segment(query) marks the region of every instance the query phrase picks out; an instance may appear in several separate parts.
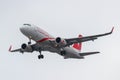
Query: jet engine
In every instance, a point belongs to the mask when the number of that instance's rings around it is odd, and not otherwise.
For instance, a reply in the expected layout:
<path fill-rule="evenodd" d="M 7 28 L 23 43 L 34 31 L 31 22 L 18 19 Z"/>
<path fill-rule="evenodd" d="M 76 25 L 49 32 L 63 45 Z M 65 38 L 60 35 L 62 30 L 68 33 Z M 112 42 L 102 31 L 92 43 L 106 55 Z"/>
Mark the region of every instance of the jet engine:
<path fill-rule="evenodd" d="M 59 37 L 57 37 L 55 41 L 56 42 L 58 46 L 65 46 L 67 43 L 65 40 Z"/>
<path fill-rule="evenodd" d="M 23 52 L 33 52 L 33 49 L 31 45 L 28 45 L 24 43 L 24 44 L 21 45 L 21 50 L 22 48 Z"/>

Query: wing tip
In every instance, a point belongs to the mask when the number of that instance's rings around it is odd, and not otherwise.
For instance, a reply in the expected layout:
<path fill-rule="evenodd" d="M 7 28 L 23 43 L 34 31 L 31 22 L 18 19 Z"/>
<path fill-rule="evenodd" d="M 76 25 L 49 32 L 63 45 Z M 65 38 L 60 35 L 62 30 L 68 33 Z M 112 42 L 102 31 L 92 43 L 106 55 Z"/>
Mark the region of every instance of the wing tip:
<path fill-rule="evenodd" d="M 8 51 L 11 52 L 12 46 L 11 44 Z"/>
<path fill-rule="evenodd" d="M 99 51 L 95 53 L 101 53 Z"/>
<path fill-rule="evenodd" d="M 113 25 L 111 32 L 111 34 L 114 30 L 114 27 Z"/>

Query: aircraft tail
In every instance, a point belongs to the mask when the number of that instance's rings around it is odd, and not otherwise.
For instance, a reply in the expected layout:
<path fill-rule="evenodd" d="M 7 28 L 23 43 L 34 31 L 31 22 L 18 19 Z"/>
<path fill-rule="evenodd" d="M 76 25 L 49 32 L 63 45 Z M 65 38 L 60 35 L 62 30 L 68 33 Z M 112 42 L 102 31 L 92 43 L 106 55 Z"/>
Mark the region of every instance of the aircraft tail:
<path fill-rule="evenodd" d="M 74 48 L 80 51 L 81 51 L 82 45 L 82 43 L 75 43 L 71 46 Z M 80 38 L 82 38 L 82 35 L 77 36 Z"/>

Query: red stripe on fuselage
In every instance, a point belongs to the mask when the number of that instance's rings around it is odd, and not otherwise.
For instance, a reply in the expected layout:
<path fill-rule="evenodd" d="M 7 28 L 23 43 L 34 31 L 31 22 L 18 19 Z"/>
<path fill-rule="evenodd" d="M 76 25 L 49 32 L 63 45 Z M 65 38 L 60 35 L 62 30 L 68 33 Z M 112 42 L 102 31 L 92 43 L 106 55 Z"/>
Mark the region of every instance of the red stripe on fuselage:
<path fill-rule="evenodd" d="M 38 42 L 42 42 L 53 39 L 55 38 L 43 38 L 43 39 L 36 41 Z"/>

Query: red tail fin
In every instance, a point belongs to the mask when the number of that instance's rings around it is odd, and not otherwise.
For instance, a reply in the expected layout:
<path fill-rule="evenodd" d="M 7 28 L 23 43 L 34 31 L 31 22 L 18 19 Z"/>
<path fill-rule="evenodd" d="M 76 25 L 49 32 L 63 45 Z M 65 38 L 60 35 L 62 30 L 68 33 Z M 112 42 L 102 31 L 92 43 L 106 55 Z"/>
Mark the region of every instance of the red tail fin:
<path fill-rule="evenodd" d="M 75 43 L 75 45 L 74 43 L 72 47 L 80 51 L 82 47 L 82 43 Z M 80 38 L 82 38 L 82 35 L 77 36 Z"/>

